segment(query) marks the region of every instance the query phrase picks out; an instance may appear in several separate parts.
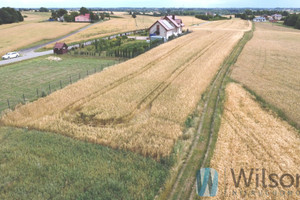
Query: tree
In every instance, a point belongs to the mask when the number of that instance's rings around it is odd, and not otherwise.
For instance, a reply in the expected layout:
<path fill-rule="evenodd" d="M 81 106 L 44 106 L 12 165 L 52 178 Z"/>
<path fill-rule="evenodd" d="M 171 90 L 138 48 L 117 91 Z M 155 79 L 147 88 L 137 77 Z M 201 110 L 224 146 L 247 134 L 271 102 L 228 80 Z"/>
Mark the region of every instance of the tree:
<path fill-rule="evenodd" d="M 19 23 L 20 21 L 24 21 L 24 19 L 22 15 L 19 11 L 17 11 L 18 19 Z"/>
<path fill-rule="evenodd" d="M 105 14 L 104 13 L 100 13 L 100 17 L 102 21 L 103 20 L 105 19 Z"/>
<path fill-rule="evenodd" d="M 41 7 L 39 10 L 39 12 L 49 12 L 49 9 L 45 8 L 46 7 Z"/>
<path fill-rule="evenodd" d="M 24 19 L 20 12 L 15 10 L 15 9 L 7 7 L 4 7 L 0 9 L 0 22 L 1 24 L 5 24 L 17 22 L 24 21 Z"/>
<path fill-rule="evenodd" d="M 283 11 L 282 15 L 284 16 L 288 16 L 289 14 L 289 12 L 285 11 Z"/>
<path fill-rule="evenodd" d="M 298 15 L 296 14 L 290 14 L 292 15 L 288 15 L 285 20 L 284 23 L 285 25 L 290 26 L 295 26 L 298 19 Z"/>
<path fill-rule="evenodd" d="M 298 15 L 298 18 L 295 25 L 295 28 L 300 29 L 300 15 Z"/>
<path fill-rule="evenodd" d="M 67 14 L 64 15 L 64 20 L 67 22 L 72 22 L 72 16 Z"/>
<path fill-rule="evenodd" d="M 63 9 L 59 9 L 57 12 L 58 17 L 61 17 L 68 13 L 67 10 Z"/>
<path fill-rule="evenodd" d="M 91 11 L 90 16 L 91 21 L 98 21 L 99 19 L 99 18 L 98 14 L 95 14 L 92 12 Z"/>
<path fill-rule="evenodd" d="M 3 24 L 12 23 L 11 21 L 11 17 L 9 13 L 4 9 L 2 9 L 4 8 L 0 9 L 0 19 L 1 19 Z"/>
<path fill-rule="evenodd" d="M 75 23 L 75 17 L 76 17 L 80 14 L 77 12 L 71 12 L 70 15 L 73 23 L 74 21 Z"/>
<path fill-rule="evenodd" d="M 245 9 L 245 14 L 248 15 L 253 15 L 253 14 L 252 10 L 247 9 L 246 11 Z"/>
<path fill-rule="evenodd" d="M 80 10 L 80 14 L 83 15 L 90 13 L 88 9 L 84 7 L 81 7 Z"/>

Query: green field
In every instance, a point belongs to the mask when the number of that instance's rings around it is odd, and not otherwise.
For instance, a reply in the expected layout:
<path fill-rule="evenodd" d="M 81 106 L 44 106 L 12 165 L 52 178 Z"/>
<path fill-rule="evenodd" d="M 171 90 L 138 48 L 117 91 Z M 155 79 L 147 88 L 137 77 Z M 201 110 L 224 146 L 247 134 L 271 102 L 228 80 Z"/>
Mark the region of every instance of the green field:
<path fill-rule="evenodd" d="M 7 100 L 9 99 L 10 107 L 13 107 L 17 104 L 24 101 L 23 94 L 24 94 L 26 102 L 34 100 L 40 97 L 63 87 L 78 80 L 87 76 L 93 73 L 101 71 L 105 67 L 112 65 L 119 62 L 112 60 L 106 60 L 90 57 L 73 57 L 66 55 L 60 56 L 63 60 L 59 61 L 50 61 L 46 59 L 49 56 L 42 57 L 5 66 L 0 68 L 0 83 L 1 87 L 0 92 L 0 112 L 8 108 L 8 104 Z"/>
<path fill-rule="evenodd" d="M 0 199 L 106 199 L 153 199 L 164 182 L 168 174 L 169 167 L 165 164 L 158 163 L 152 159 L 143 157 L 137 154 L 113 149 L 99 145 L 76 140 L 52 133 L 48 133 L 23 129 L 0 127 Z"/>

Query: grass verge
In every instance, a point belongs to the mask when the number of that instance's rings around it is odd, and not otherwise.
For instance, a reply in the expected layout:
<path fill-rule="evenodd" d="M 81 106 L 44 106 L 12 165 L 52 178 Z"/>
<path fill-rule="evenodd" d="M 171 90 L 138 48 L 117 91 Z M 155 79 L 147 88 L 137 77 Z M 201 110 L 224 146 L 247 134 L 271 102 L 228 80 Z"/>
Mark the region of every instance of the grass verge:
<path fill-rule="evenodd" d="M 113 149 L 99 145 L 73 139 L 56 134 L 16 128 L 0 127 L 0 199 L 153 199 L 162 184 L 163 184 L 168 173 L 168 166 L 158 162 L 150 158 L 146 158 L 134 153 Z"/>
<path fill-rule="evenodd" d="M 93 73 L 98 72 L 105 68 L 119 62 L 115 60 L 101 59 L 86 57 L 77 57 L 66 55 L 62 56 L 58 56 L 63 60 L 59 61 L 50 61 L 46 59 L 48 56 L 42 57 L 4 66 L 0 68 L 0 83 L 1 87 L 0 100 L 0 112 L 8 108 L 8 104 L 7 100 L 9 100 L 10 106 L 12 108 L 19 103 L 24 101 L 25 96 L 25 102 L 32 101 L 42 96 L 44 96 L 67 85 L 85 77 Z"/>

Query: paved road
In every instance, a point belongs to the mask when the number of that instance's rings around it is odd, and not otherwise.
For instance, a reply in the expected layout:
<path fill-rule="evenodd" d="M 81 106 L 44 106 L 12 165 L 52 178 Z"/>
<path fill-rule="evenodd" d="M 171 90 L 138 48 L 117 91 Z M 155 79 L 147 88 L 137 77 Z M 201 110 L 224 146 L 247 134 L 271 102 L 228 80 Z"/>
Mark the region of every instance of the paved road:
<path fill-rule="evenodd" d="M 53 54 L 53 50 L 50 50 L 42 52 L 36 52 L 34 51 L 50 44 L 64 39 L 80 32 L 87 29 L 88 28 L 102 22 L 102 21 L 100 22 L 91 24 L 80 29 L 76 31 L 59 38 L 46 43 L 29 48 L 20 50 L 19 52 L 21 56 L 21 57 L 16 58 L 8 60 L 1 60 L 0 62 L 0 66 L 8 64 L 17 62 L 34 58 L 46 55 Z M 70 48 L 74 47 L 72 46 L 68 47 Z M 73 46 L 77 46 L 79 45 L 75 45 Z M 88 44 L 87 42 L 86 46 Z"/>

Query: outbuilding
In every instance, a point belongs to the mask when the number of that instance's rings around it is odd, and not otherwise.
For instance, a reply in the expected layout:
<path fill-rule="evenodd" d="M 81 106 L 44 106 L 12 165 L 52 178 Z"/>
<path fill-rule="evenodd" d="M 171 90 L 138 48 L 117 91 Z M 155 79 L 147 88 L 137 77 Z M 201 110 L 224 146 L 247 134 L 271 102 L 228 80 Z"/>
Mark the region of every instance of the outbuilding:
<path fill-rule="evenodd" d="M 53 49 L 55 55 L 56 54 L 64 54 L 68 52 L 68 47 L 66 43 L 56 43 Z"/>

